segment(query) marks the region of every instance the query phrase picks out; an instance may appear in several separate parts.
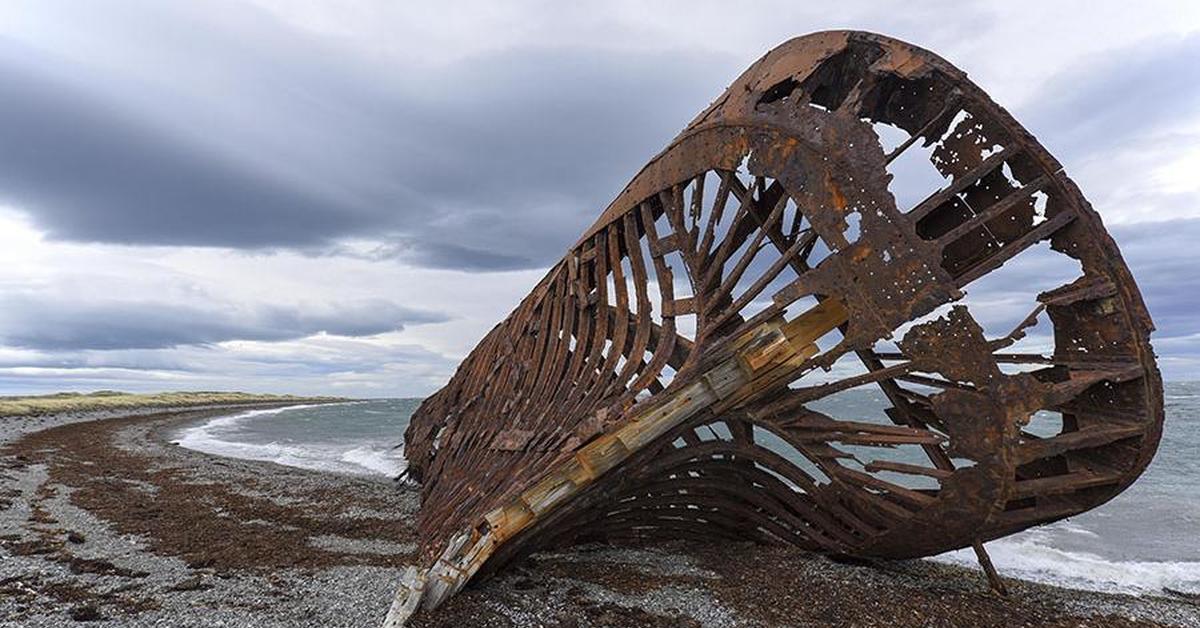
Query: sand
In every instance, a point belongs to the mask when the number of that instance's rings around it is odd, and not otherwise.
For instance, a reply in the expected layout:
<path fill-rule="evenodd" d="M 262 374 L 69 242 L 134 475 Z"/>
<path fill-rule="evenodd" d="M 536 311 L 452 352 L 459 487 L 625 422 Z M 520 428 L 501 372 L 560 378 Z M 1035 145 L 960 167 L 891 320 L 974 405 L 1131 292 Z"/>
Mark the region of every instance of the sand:
<path fill-rule="evenodd" d="M 306 471 L 272 464 L 215 457 L 171 445 L 168 437 L 184 425 L 232 411 L 227 407 L 171 411 L 0 419 L 0 626 L 61 626 L 97 620 L 108 626 L 376 626 L 383 620 L 402 569 L 417 548 L 411 523 L 418 504 L 416 490 L 381 479 Z M 1200 600 L 1168 595 L 1138 597 L 1075 591 L 1012 580 L 1008 599 L 989 593 L 979 572 L 920 560 L 849 566 L 790 548 L 723 543 L 682 543 L 628 548 L 585 546 L 539 554 L 465 590 L 440 610 L 416 618 L 421 627 L 522 626 L 1200 626 Z"/>

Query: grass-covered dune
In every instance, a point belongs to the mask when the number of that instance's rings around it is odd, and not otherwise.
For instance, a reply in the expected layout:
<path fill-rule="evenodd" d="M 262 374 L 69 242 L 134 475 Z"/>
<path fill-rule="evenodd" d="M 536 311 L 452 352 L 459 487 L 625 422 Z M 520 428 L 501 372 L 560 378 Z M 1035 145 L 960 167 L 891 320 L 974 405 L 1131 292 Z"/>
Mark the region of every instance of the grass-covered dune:
<path fill-rule="evenodd" d="M 297 403 L 332 402 L 345 400 L 337 397 L 304 397 L 289 395 L 256 394 L 237 392 L 174 392 L 139 394 L 114 391 L 98 391 L 90 393 L 62 393 L 34 396 L 0 396 L 0 417 L 13 416 L 36 416 L 52 414 L 118 410 L 140 408 L 174 408 L 194 406 L 268 403 Z"/>

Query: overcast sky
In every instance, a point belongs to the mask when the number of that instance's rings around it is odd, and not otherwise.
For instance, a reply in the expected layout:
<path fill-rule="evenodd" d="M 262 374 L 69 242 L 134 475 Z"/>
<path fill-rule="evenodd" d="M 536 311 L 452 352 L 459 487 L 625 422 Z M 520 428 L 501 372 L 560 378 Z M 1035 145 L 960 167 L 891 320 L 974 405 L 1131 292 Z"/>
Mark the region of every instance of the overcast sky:
<path fill-rule="evenodd" d="M 932 49 L 960 67 L 1020 120 L 1064 163 L 1118 240 L 1158 323 L 1154 344 L 1168 379 L 1200 379 L 1200 3 L 1194 2 L 758 2 L 436 2 L 264 0 L 196 3 L 11 1 L 0 4 L 0 394 L 90 389 L 226 389 L 363 396 L 420 396 L 438 388 L 482 335 L 507 314 L 640 167 L 750 63 L 787 38 L 816 30 L 854 28 L 889 34 Z M 974 304 L 1012 305 L 1016 281 L 980 286 L 969 295 Z"/>

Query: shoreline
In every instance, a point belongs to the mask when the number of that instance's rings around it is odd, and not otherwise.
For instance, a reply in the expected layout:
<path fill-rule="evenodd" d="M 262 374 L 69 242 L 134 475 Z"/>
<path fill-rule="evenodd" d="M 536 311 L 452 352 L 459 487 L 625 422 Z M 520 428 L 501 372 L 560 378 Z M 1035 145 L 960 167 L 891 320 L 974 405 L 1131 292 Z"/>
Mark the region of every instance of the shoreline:
<path fill-rule="evenodd" d="M 207 454 L 170 444 L 170 434 L 191 423 L 271 404 L 260 404 L 88 415 L 58 415 L 0 422 L 0 626 L 58 626 L 99 619 L 111 626 L 306 626 L 377 626 L 382 621 L 403 569 L 416 549 L 411 526 L 418 502 L 416 491 L 381 478 L 315 471 Z M 541 553 L 465 590 L 437 612 L 415 619 L 413 626 L 794 626 L 818 625 L 983 626 L 1030 625 L 1073 626 L 1200 626 L 1200 600 L 1087 592 L 1007 579 L 1012 594 L 1006 600 L 989 593 L 978 571 L 926 561 L 899 561 L 869 567 L 842 564 L 790 548 L 732 544 L 677 544 L 639 548 L 583 547 Z"/>

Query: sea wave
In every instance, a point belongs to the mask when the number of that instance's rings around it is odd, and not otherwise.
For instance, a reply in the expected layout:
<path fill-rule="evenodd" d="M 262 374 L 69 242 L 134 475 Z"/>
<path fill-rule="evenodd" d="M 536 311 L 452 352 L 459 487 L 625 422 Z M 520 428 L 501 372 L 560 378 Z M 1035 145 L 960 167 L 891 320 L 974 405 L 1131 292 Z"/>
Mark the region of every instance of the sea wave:
<path fill-rule="evenodd" d="M 201 451 L 207 451 L 206 447 L 231 447 L 248 446 L 250 452 L 261 446 L 225 440 L 220 438 L 220 434 L 229 432 L 248 419 L 255 417 L 280 413 L 313 407 L 317 404 L 302 404 L 275 408 L 249 410 L 234 414 L 217 417 L 200 424 L 182 430 L 173 442 L 184 447 Z"/>
<path fill-rule="evenodd" d="M 319 471 L 369 475 L 397 476 L 405 469 L 406 463 L 398 451 L 390 447 L 381 448 L 370 444 L 356 443 L 301 444 L 297 443 L 286 444 L 277 442 L 255 443 L 238 440 L 236 433 L 239 425 L 252 418 L 312 407 L 314 405 L 296 405 L 280 408 L 253 410 L 216 418 L 182 430 L 172 442 L 183 447 L 206 453 L 228 457 L 272 462 L 283 465 Z"/>
<path fill-rule="evenodd" d="M 406 467 L 406 463 L 394 448 L 383 449 L 369 445 L 363 445 L 344 452 L 341 456 L 341 461 L 356 465 L 374 473 L 391 476 L 398 476 Z"/>
<path fill-rule="evenodd" d="M 1167 589 L 1191 594 L 1200 593 L 1200 562 L 1184 561 L 1130 561 L 1114 560 L 1091 553 L 1061 550 L 1048 544 L 1048 535 L 1041 530 L 1036 529 L 987 543 L 987 550 L 997 570 L 1004 576 L 1025 579 L 1070 588 L 1125 594 L 1161 594 Z M 964 549 L 935 556 L 931 560 L 973 567 L 977 565 L 973 550 Z M 1076 527 L 1070 531 L 1085 535 L 1095 535 L 1091 531 Z"/>

